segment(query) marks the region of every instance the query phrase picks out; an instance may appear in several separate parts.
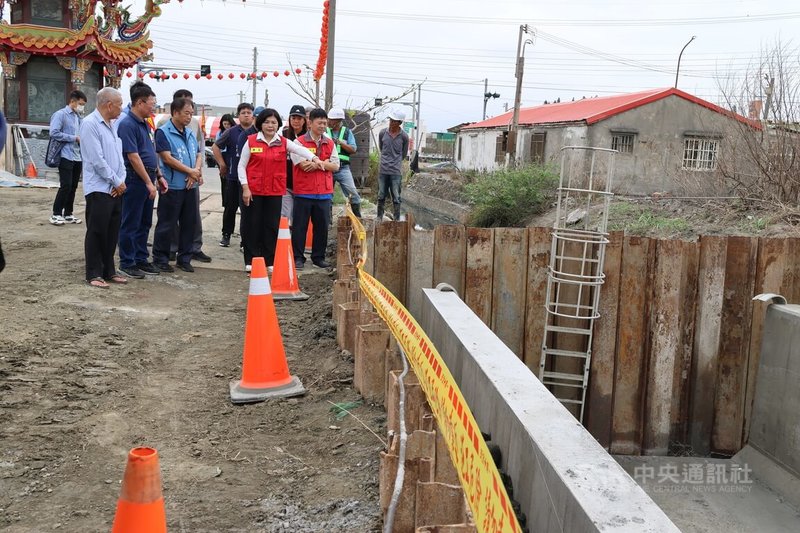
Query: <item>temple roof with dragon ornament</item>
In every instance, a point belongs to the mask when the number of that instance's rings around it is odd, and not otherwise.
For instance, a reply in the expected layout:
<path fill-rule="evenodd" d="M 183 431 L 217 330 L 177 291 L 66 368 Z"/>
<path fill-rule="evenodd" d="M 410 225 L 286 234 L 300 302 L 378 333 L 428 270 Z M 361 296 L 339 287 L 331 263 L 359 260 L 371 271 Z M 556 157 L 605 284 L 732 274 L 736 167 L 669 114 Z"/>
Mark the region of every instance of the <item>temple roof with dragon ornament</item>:
<path fill-rule="evenodd" d="M 127 8 L 120 6 L 120 0 L 69 0 L 68 4 L 72 17 L 72 28 L 63 28 L 26 24 L 11 24 L 0 20 L 0 43 L 3 47 L 4 60 L 13 62 L 12 53 L 80 58 L 125 68 L 133 66 L 136 62 L 148 58 L 152 43 L 149 38 L 148 24 L 162 13 L 160 5 L 167 4 L 171 0 L 150 0 L 146 2 L 144 14 L 133 20 Z M 0 18 L 6 4 L 15 4 L 22 0 L 0 0 Z"/>

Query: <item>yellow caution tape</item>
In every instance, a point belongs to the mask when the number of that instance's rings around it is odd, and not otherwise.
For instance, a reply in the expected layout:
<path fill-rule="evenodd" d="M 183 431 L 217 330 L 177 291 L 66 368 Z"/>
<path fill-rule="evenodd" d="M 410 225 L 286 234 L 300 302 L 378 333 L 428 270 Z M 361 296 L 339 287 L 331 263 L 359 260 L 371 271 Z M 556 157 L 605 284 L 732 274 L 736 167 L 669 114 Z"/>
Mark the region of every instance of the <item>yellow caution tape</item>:
<path fill-rule="evenodd" d="M 362 269 L 367 257 L 366 233 L 361 222 L 353 213 L 348 203 L 346 212 L 353 226 L 353 231 L 361 246 L 361 256 L 357 264 L 360 288 L 383 319 L 406 354 L 425 394 L 459 476 L 478 530 L 485 533 L 506 532 L 519 533 L 521 529 L 498 471 L 476 422 L 456 382 L 432 342 L 408 311 L 379 281 Z"/>

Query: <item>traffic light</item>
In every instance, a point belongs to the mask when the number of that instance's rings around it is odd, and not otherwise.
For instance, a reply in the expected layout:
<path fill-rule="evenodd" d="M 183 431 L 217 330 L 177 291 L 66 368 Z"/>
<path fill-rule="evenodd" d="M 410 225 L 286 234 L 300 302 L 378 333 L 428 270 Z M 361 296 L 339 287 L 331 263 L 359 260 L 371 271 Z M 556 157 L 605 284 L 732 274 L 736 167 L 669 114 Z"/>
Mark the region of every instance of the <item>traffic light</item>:
<path fill-rule="evenodd" d="M 200 75 L 202 76 L 206 76 L 210 74 L 211 74 L 211 66 L 209 65 L 201 65 L 200 70 Z"/>

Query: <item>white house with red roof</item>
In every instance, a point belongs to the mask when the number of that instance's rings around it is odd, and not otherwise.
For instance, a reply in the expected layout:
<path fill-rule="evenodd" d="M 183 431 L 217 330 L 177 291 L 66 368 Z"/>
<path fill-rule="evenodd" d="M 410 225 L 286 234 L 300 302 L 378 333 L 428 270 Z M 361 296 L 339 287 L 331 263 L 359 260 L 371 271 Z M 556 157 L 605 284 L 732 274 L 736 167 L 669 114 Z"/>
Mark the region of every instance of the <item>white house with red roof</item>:
<path fill-rule="evenodd" d="M 761 128 L 761 124 L 678 89 L 666 88 L 524 108 L 520 110 L 516 157 L 519 162 L 556 162 L 561 147 L 572 145 L 611 148 L 619 152 L 616 157 L 613 189 L 617 192 L 646 194 L 663 191 L 672 192 L 691 182 L 693 189 L 720 190 L 723 172 L 745 172 L 748 162 L 735 160 L 745 151 L 735 149 L 741 142 L 741 129 Z M 504 165 L 512 113 L 508 112 L 486 120 L 461 127 L 456 142 L 455 162 L 461 169 L 494 170 Z"/>

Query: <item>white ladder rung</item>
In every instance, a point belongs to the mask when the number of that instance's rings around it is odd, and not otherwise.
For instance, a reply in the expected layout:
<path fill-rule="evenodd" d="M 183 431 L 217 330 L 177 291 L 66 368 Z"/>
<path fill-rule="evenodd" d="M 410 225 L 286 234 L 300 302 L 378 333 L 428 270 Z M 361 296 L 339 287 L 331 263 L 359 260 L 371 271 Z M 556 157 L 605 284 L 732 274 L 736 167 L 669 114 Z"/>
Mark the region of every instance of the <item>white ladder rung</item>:
<path fill-rule="evenodd" d="M 547 332 L 566 333 L 570 334 L 583 335 L 591 335 L 593 330 L 589 329 L 575 328 L 562 326 L 546 325 L 545 327 Z"/>
<path fill-rule="evenodd" d="M 542 376 L 546 379 L 550 378 L 553 379 L 559 379 L 563 380 L 572 381 L 583 382 L 584 378 L 584 374 L 571 374 L 560 372 L 549 371 L 545 371 Z"/>
<path fill-rule="evenodd" d="M 590 353 L 577 351 L 556 349 L 549 349 L 549 348 L 544 350 L 547 355 L 562 356 L 576 358 L 587 358 Z"/>

